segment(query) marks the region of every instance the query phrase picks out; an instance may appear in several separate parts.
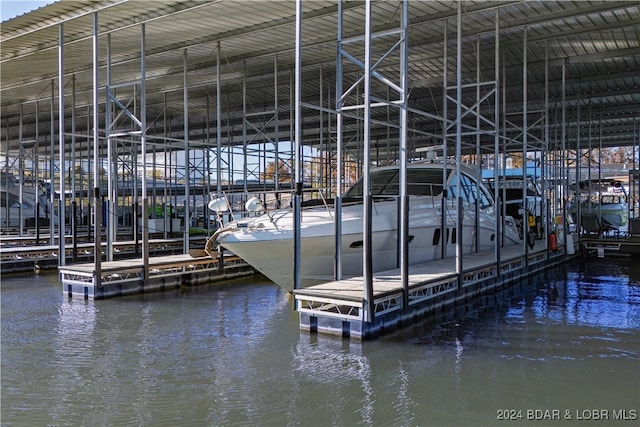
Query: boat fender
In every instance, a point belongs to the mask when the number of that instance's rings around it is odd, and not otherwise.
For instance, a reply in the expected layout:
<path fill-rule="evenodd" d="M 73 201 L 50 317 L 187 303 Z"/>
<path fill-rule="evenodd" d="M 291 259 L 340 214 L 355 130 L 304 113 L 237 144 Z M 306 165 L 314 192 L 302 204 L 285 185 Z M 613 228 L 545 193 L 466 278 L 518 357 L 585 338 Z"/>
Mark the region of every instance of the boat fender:
<path fill-rule="evenodd" d="M 529 227 L 533 227 L 532 228 L 536 226 L 536 219 L 533 214 L 529 214 L 528 217 L 528 223 Z"/>
<path fill-rule="evenodd" d="M 551 232 L 548 236 L 548 247 L 552 252 L 556 252 L 558 249 L 558 245 L 557 236 L 555 232 Z"/>
<path fill-rule="evenodd" d="M 529 247 L 529 248 L 533 249 L 533 248 L 535 244 L 535 236 L 532 230 L 527 233 L 527 243 Z"/>

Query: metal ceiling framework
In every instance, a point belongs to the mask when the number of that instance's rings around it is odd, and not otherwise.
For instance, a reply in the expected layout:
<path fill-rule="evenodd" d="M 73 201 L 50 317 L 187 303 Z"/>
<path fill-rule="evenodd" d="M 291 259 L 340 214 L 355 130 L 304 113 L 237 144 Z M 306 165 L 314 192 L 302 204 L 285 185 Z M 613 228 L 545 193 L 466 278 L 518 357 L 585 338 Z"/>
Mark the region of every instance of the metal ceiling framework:
<path fill-rule="evenodd" d="M 243 147 L 243 180 L 258 176 L 269 160 L 292 161 L 294 154 L 266 148 L 294 139 L 295 1 L 208 1 L 75 0 L 58 2 L 2 23 L 0 44 L 1 152 L 15 166 L 29 159 L 47 158 L 52 172 L 60 165 L 58 154 L 89 158 L 94 121 L 94 32 L 97 39 L 97 118 L 99 137 L 105 139 L 107 129 L 125 166 L 140 152 L 141 103 L 146 111 L 145 131 L 154 161 L 169 150 L 214 152 L 215 166 L 204 155 L 186 164 L 199 172 L 202 178 L 215 175 L 219 184 L 221 169 L 234 170 L 232 147 Z M 522 151 L 523 144 L 534 150 L 576 149 L 592 143 L 603 147 L 636 145 L 640 110 L 640 1 L 463 1 L 460 26 L 461 42 L 457 42 L 457 1 L 411 1 L 409 5 L 407 62 L 408 88 L 407 146 L 412 157 L 420 147 L 440 144 L 460 113 L 446 104 L 447 82 L 459 82 L 463 89 L 459 104 L 465 111 L 459 131 L 465 152 L 476 153 L 479 146 L 493 150 L 495 141 L 492 132 L 474 133 L 479 116 L 498 124 L 500 152 Z M 364 35 L 365 1 L 343 1 L 340 25 L 337 1 L 302 1 L 301 67 L 301 142 L 334 156 L 336 151 L 336 50 L 338 29 L 346 41 Z M 395 43 L 387 35 L 401 27 L 401 1 L 373 1 L 371 33 L 378 35 L 371 56 L 381 58 L 375 69 L 381 76 L 396 76 L 402 72 L 399 60 L 383 57 Z M 369 139 L 373 162 L 390 162 L 399 159 L 399 125 L 391 107 L 371 110 Z M 344 112 L 340 148 L 355 159 L 362 159 L 364 137 L 359 112 Z M 361 80 L 363 73 L 357 62 L 344 62 L 340 74 L 346 86 Z M 372 83 L 371 100 L 389 103 L 390 87 Z M 353 58 L 363 57 L 363 45 L 354 42 Z M 499 96 L 499 109 L 487 101 L 489 96 Z M 364 95 L 356 90 L 348 95 L 357 101 Z M 146 86 L 143 103 L 140 92 L 142 76 Z M 493 82 L 494 89 L 481 87 L 480 82 Z M 64 124 L 57 118 L 64 105 Z M 266 149 L 250 153 L 258 143 Z M 64 143 L 61 148 L 58 135 L 64 133 Z M 144 55 L 140 53 L 144 33 Z"/>

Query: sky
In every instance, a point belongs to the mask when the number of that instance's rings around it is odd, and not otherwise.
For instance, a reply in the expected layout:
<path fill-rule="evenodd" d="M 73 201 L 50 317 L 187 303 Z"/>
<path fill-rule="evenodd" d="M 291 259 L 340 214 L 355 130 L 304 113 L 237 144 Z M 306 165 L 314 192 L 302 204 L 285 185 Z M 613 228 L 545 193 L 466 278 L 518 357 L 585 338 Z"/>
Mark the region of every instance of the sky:
<path fill-rule="evenodd" d="M 0 0 L 0 15 L 1 21 L 7 20 L 31 11 L 46 5 L 55 2 L 51 0 L 47 1 L 9 0 Z"/>

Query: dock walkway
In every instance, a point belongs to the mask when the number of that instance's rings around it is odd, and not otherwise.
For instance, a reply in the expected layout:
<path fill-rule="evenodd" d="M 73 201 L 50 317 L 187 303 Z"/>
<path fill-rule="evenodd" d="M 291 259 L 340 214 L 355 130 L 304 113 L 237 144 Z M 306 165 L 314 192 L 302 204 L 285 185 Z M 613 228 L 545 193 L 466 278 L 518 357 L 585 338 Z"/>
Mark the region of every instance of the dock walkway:
<path fill-rule="evenodd" d="M 221 265 L 218 259 L 214 259 L 209 256 L 194 258 L 187 254 L 149 257 L 146 269 L 142 259 L 135 259 L 101 262 L 99 270 L 94 263 L 77 264 L 59 267 L 59 273 L 64 292 L 69 298 L 76 297 L 95 300 L 154 291 L 161 291 L 176 288 L 182 286 L 190 286 L 254 274 L 254 270 L 242 260 L 235 256 L 225 257 Z"/>
<path fill-rule="evenodd" d="M 363 277 L 355 277 L 321 284 L 293 291 L 300 317 L 300 329 L 309 331 L 360 339 L 372 337 L 388 328 L 393 328 L 445 305 L 469 298 L 520 279 L 568 259 L 562 245 L 556 253 L 548 251 L 543 242 L 537 242 L 534 248 L 525 251 L 523 245 L 501 248 L 501 260 L 497 264 L 493 250 L 463 255 L 463 271 L 460 275 L 456 274 L 456 258 L 452 257 L 409 266 L 407 307 L 403 307 L 404 291 L 402 287 L 400 270 L 396 269 L 375 273 L 373 279 L 373 313 L 368 313 L 363 294 Z"/>

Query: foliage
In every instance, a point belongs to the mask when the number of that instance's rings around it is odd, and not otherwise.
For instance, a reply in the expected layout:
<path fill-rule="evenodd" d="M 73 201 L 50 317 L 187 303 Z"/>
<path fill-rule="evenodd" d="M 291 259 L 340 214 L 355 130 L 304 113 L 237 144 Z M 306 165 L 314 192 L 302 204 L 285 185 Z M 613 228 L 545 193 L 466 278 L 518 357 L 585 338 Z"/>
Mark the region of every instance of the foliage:
<path fill-rule="evenodd" d="M 278 178 L 279 182 L 291 182 L 292 177 L 291 168 L 282 160 L 278 158 Z M 271 162 L 267 164 L 265 172 L 261 174 L 261 179 L 264 181 L 271 180 L 275 181 L 275 173 L 276 171 L 275 162 Z"/>
<path fill-rule="evenodd" d="M 154 207 L 150 206 L 148 209 L 148 214 L 150 218 L 162 218 L 166 215 L 168 217 L 172 217 L 175 215 L 175 211 L 173 207 L 173 206 L 168 205 L 164 207 L 164 210 L 162 205 L 156 205 L 154 211 Z M 155 211 L 155 216 L 154 214 Z"/>

